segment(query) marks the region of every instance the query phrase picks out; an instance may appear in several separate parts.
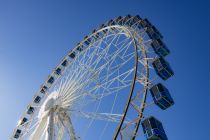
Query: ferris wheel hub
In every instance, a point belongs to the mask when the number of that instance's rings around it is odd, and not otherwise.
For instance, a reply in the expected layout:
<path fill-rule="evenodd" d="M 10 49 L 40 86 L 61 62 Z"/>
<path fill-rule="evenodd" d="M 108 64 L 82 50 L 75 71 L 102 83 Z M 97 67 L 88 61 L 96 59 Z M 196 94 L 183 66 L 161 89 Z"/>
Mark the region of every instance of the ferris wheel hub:
<path fill-rule="evenodd" d="M 39 117 L 41 118 L 47 114 L 45 113 L 49 113 L 50 109 L 51 110 L 57 111 L 59 107 L 57 100 L 58 96 L 59 93 L 55 91 L 51 93 L 50 93 L 46 100 L 45 101 L 42 105 L 40 110 L 39 113 Z"/>

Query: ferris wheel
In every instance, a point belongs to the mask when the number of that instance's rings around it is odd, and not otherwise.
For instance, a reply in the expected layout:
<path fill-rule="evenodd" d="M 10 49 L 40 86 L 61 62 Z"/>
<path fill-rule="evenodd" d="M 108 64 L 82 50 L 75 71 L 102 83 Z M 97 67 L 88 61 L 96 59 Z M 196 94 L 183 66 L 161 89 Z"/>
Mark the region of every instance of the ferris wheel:
<path fill-rule="evenodd" d="M 163 36 L 147 19 L 143 19 L 139 16 L 134 16 L 128 15 L 126 16 L 120 16 L 107 22 L 94 30 L 81 41 L 68 53 L 52 72 L 41 86 L 19 121 L 11 137 L 11 140 L 61 140 L 65 139 L 76 140 L 104 140 L 115 139 L 129 140 L 140 139 L 144 137 L 149 140 L 167 140 L 166 134 L 160 121 L 154 117 L 154 109 L 160 109 L 164 110 L 175 104 L 167 88 L 160 81 L 164 81 L 174 75 L 173 71 L 165 58 L 170 52 L 162 40 Z"/>

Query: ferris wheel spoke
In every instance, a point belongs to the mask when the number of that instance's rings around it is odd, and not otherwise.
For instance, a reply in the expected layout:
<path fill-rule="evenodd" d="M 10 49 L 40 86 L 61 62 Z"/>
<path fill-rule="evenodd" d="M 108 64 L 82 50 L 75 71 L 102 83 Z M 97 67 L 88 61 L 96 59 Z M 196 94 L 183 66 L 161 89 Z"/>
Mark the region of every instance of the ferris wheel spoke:
<path fill-rule="evenodd" d="M 84 73 L 84 67 L 79 67 L 78 65 L 81 63 L 77 63 L 79 64 L 77 65 L 76 61 L 78 61 L 78 59 L 76 59 L 74 63 L 73 62 L 72 67 L 74 67 L 74 71 L 72 72 L 73 71 L 69 71 L 69 74 L 67 79 L 72 80 L 78 78 L 83 71 Z M 93 50 L 96 51 L 97 51 L 97 49 Z M 85 54 L 87 54 L 86 52 Z M 94 56 L 93 54 L 92 56 Z M 83 58 L 85 58 L 84 56 Z M 65 85 L 64 87 L 66 87 Z M 64 93 L 63 91 L 62 93 Z M 94 52 L 93 53 L 94 55 Z M 92 58 L 93 60 L 93 57 Z M 67 82 L 66 83 L 67 85 Z"/>
<path fill-rule="evenodd" d="M 85 112 L 74 110 L 66 110 L 71 114 L 77 117 L 80 117 L 88 119 L 98 120 L 102 121 L 115 122 L 115 123 L 119 122 L 121 118 L 123 115 L 124 114 L 119 114 L 105 113 Z M 125 124 L 127 122 L 126 120 Z"/>
<path fill-rule="evenodd" d="M 60 98 L 63 94 L 65 90 L 66 92 L 67 86 L 68 88 L 68 83 L 70 83 L 66 80 L 69 79 L 70 75 L 70 74 L 66 76 L 64 80 L 63 78 L 60 82 L 59 87 L 57 90 L 57 91 L 59 94 L 58 93 L 58 98 L 60 101 Z"/>
<path fill-rule="evenodd" d="M 107 69 L 108 73 L 107 75 L 101 76 L 99 80 L 101 83 L 104 82 L 106 81 L 104 80 L 108 81 L 105 79 L 108 79 L 114 75 L 115 73 L 116 75 L 116 72 L 120 70 L 120 67 L 121 69 L 124 65 L 125 64 L 128 62 L 129 62 L 130 59 L 126 60 L 128 61 L 123 62 L 123 63 L 118 65 L 113 68 L 108 67 Z M 132 68 L 124 72 L 119 75 L 119 74 L 115 77 L 113 78 L 117 78 L 123 76 L 124 77 L 123 80 L 127 79 L 127 78 L 134 70 L 134 68 Z M 101 82 L 100 80 L 101 78 L 102 80 Z"/>
<path fill-rule="evenodd" d="M 124 39 L 125 41 L 125 43 L 121 45 L 121 48 L 117 48 L 117 50 L 114 55 L 116 55 L 120 57 L 124 62 L 126 60 L 123 58 L 125 54 L 126 52 L 127 54 L 128 49 L 130 46 L 132 42 L 132 40 L 131 40 L 128 42 L 129 39 Z M 118 55 L 121 53 L 124 53 L 122 55 Z M 134 52 L 129 53 L 131 54 Z M 112 54 L 109 55 L 112 56 Z M 123 52 L 123 51 L 124 51 L 125 52 Z M 109 58 L 108 57 L 108 59 L 109 59 Z"/>
<path fill-rule="evenodd" d="M 120 49 L 121 46 L 125 46 L 126 44 L 126 42 L 127 44 L 130 39 L 131 41 L 131 38 L 129 37 L 125 37 L 126 36 L 127 35 L 122 36 L 124 37 L 126 38 L 121 40 L 117 40 L 115 44 L 113 45 L 118 49 Z M 130 42 L 129 41 L 129 43 L 130 43 Z"/>
<path fill-rule="evenodd" d="M 32 127 L 31 128 L 28 132 L 33 129 L 35 128 L 33 127 L 36 127 L 32 134 L 30 136 L 30 140 L 34 140 L 41 139 L 43 136 L 44 135 L 47 133 L 48 123 L 48 116 L 47 115 L 45 116 L 36 124 Z"/>
<path fill-rule="evenodd" d="M 65 99 L 72 98 L 72 96 L 76 97 L 77 98 L 82 96 L 79 94 L 78 94 L 74 96 L 75 93 L 79 93 L 75 91 L 80 90 L 81 90 L 81 86 L 82 87 L 90 81 L 87 81 L 81 84 L 81 85 L 74 88 L 71 88 L 71 92 L 66 91 L 65 95 L 62 97 L 64 102 Z M 87 79 L 90 80 L 92 79 Z M 66 93 L 71 93 L 69 94 Z M 80 83 L 79 81 L 78 83 Z"/>
<path fill-rule="evenodd" d="M 68 92 L 70 88 L 74 87 L 77 83 L 78 80 L 82 80 L 83 77 L 79 79 L 77 79 L 77 82 L 75 78 L 75 81 L 75 82 L 71 82 L 74 81 L 73 79 L 72 81 L 72 79 L 69 74 L 68 77 L 65 81 L 65 83 L 67 84 L 63 85 L 63 89 L 66 89 L 59 92 L 61 92 L 60 95 L 61 96 L 65 96 L 67 92 L 67 90 Z"/>
<path fill-rule="evenodd" d="M 63 98 L 63 101 L 65 98 L 68 98 L 71 97 L 77 90 L 81 90 L 83 86 L 85 85 L 86 83 L 88 83 L 88 81 L 86 82 L 84 82 L 78 86 L 75 86 L 74 85 L 73 86 L 69 84 L 69 88 L 67 88 L 68 89 L 62 97 Z M 77 83 L 82 83 L 79 81 L 79 82 L 77 82 Z M 80 95 L 79 96 L 75 96 L 75 97 L 79 97 Z M 67 92 L 71 90 L 71 92 Z M 67 93 L 70 93 L 70 94 L 67 94 Z M 90 79 L 89 79 L 90 80 Z M 75 82 L 76 83 L 76 82 Z M 73 88 L 72 88 L 73 87 Z"/>
<path fill-rule="evenodd" d="M 144 40 L 143 43 L 144 45 L 151 48 L 151 44 L 153 40 L 151 39 L 147 39 L 149 40 Z"/>
<path fill-rule="evenodd" d="M 23 132 L 22 138 L 23 138 L 27 135 L 31 135 L 29 134 L 33 132 L 32 131 L 35 127 L 36 129 L 36 126 L 40 123 L 38 122 L 34 123 L 36 124 L 32 124 L 34 125 L 29 128 L 25 129 L 23 129 L 24 133 Z"/>
<path fill-rule="evenodd" d="M 113 39 L 110 37 L 115 36 L 125 35 L 126 34 L 122 31 L 124 30 L 117 30 L 119 31 L 113 30 L 115 31 L 110 32 L 112 31 L 108 32 L 108 34 L 105 38 L 104 41 L 109 42 L 111 40 Z"/>
<path fill-rule="evenodd" d="M 90 63 L 90 68 L 91 66 L 94 70 L 98 65 L 100 61 L 101 63 L 101 60 L 104 60 L 107 62 L 103 65 L 107 65 L 108 63 L 110 61 L 116 58 L 116 53 L 117 55 L 116 51 L 114 57 L 111 57 L 111 60 L 106 61 L 108 60 L 105 60 L 104 56 L 106 56 L 107 53 L 111 47 L 112 46 L 111 43 L 109 44 L 104 48 L 100 54 L 97 54 L 98 58 L 97 56 L 97 60 L 95 60 L 95 62 L 91 64 Z"/>
<path fill-rule="evenodd" d="M 116 56 L 124 49 L 124 45 L 122 48 L 122 49 L 117 50 L 114 55 L 115 56 L 113 56 L 110 58 L 109 57 L 109 61 L 106 62 L 111 62 L 110 61 L 110 59 L 112 60 L 116 58 Z M 110 44 L 106 45 L 110 47 L 105 47 L 109 49 L 112 45 L 111 46 L 112 42 L 110 42 Z M 101 59 L 99 59 L 95 62 L 100 62 Z M 101 56 L 103 56 L 102 54 Z M 125 47 L 126 47 L 126 46 L 125 45 Z M 105 49 L 104 48 L 104 50 L 105 50 Z M 106 63 L 106 64 L 107 64 L 108 63 Z"/>
<path fill-rule="evenodd" d="M 82 79 L 87 72 L 84 71 L 83 75 L 80 75 L 81 78 L 78 80 L 82 80 Z M 79 76 L 79 73 L 76 75 Z M 82 72 L 81 69 L 80 72 Z M 71 79 L 72 79 L 72 78 L 71 77 Z"/>
<path fill-rule="evenodd" d="M 135 31 L 139 31 L 139 25 L 141 21 L 140 20 L 136 22 L 131 26 L 131 29 Z"/>
<path fill-rule="evenodd" d="M 114 89 L 112 90 L 114 91 L 107 91 L 100 94 L 98 92 L 94 93 L 92 93 L 86 94 L 90 97 L 92 98 L 90 99 L 94 99 L 91 101 L 96 101 L 100 100 L 105 97 L 113 94 L 117 94 L 115 93 L 126 86 L 122 86 L 124 87 L 120 87 L 117 89 L 118 88 Z"/>
<path fill-rule="evenodd" d="M 124 88 L 125 87 L 120 86 L 122 87 L 118 86 L 120 87 L 107 91 L 109 90 L 103 90 L 103 92 L 99 92 L 99 88 L 94 90 L 96 91 L 94 92 L 93 90 L 91 94 L 89 91 L 86 91 L 84 95 L 83 96 L 83 97 L 87 96 L 91 97 L 88 101 L 87 98 L 85 103 L 78 103 L 81 105 L 83 104 L 84 106 L 88 104 L 92 103 L 96 101 L 99 101 L 103 98 L 107 96 L 112 94 L 116 94 L 117 96 L 117 94 L 120 90 Z"/>
<path fill-rule="evenodd" d="M 94 89 L 90 89 L 88 92 L 87 90 L 85 96 L 88 96 L 94 99 L 94 100 L 98 100 L 109 95 L 116 93 L 118 91 L 119 91 L 124 88 L 130 85 L 131 84 L 122 85 L 124 86 L 119 86 L 112 88 L 104 88 L 103 86 L 105 84 L 100 85 L 97 85 Z M 95 91 L 99 89 L 99 88 L 103 88 L 105 92 L 100 94 L 97 92 L 93 92 Z M 110 80 L 109 82 L 111 82 Z M 126 82 L 125 80 L 124 82 Z"/>
<path fill-rule="evenodd" d="M 91 52 L 91 56 L 88 57 L 91 58 L 86 61 L 90 63 L 86 63 L 89 65 L 93 62 L 91 61 L 96 61 L 93 59 L 95 55 L 99 55 L 98 56 L 97 60 L 101 60 L 103 57 L 102 58 L 103 54 L 105 54 L 107 51 L 107 49 L 108 51 L 111 46 L 112 45 L 106 45 L 106 47 L 104 48 L 100 48 L 105 45 L 102 45 L 102 43 L 107 44 L 105 40 L 101 39 L 99 43 L 99 44 L 92 46 L 95 48 L 96 48 L 92 54 Z M 112 38 L 112 41 L 111 42 L 115 40 L 113 39 L 117 38 L 116 37 Z M 102 50 L 101 54 L 99 54 L 99 50 Z"/>
<path fill-rule="evenodd" d="M 116 46 L 117 46 L 117 42 L 118 43 L 121 36 L 117 34 L 118 35 L 116 39 L 114 40 L 113 45 Z"/>
<path fill-rule="evenodd" d="M 84 84 L 81 84 L 80 86 L 81 88 Z M 86 83 L 84 81 L 85 84 L 89 82 L 91 81 L 87 81 Z M 93 80 L 91 79 L 93 78 L 89 79 L 87 80 Z M 80 83 L 80 82 L 81 81 L 77 82 Z M 97 73 L 96 71 L 95 73 Z M 122 65 L 123 67 L 123 64 Z M 81 77 L 81 79 L 82 79 L 82 78 Z M 79 80 L 80 80 L 80 79 L 79 78 Z M 75 81 L 75 83 L 76 83 L 76 82 Z M 69 86 L 70 86 L 70 85 L 69 84 Z"/>
<path fill-rule="evenodd" d="M 92 53 L 90 50 L 89 53 L 85 53 L 88 55 L 86 55 L 87 57 L 82 56 L 84 57 L 82 57 L 84 61 L 83 62 L 82 64 L 85 64 L 90 65 L 94 60 L 95 62 L 94 58 L 95 60 L 96 55 L 98 55 L 100 49 L 103 49 L 101 47 L 103 42 L 105 41 L 101 40 L 100 39 L 99 43 L 93 46 L 91 46 L 93 47 L 89 49 L 89 50 L 93 49 Z M 107 50 L 102 50 L 105 51 Z"/>
<path fill-rule="evenodd" d="M 28 122 L 27 122 L 22 126 L 28 126 L 26 127 L 22 127 L 23 133 L 22 137 L 21 135 L 22 138 L 26 137 L 26 136 L 31 134 L 34 129 L 41 123 L 42 119 L 41 120 L 37 117 L 36 117 L 29 119 Z"/>
<path fill-rule="evenodd" d="M 105 64 L 98 68 L 96 71 L 100 71 L 101 69 L 105 68 L 109 70 L 110 71 L 112 72 L 108 75 L 111 75 L 118 70 L 124 65 L 128 62 L 129 62 L 129 61 L 132 57 L 128 59 L 120 64 L 117 65 L 117 66 L 110 68 L 110 67 L 109 65 L 108 68 L 106 68 L 108 62 L 110 66 L 110 64 L 110 62 L 113 60 L 111 59 Z M 106 75 L 103 77 L 103 75 L 101 79 L 103 79 Z M 113 71 L 113 70 L 114 70 L 115 71 Z M 112 70 L 112 71 L 111 71 L 111 70 Z"/>
<path fill-rule="evenodd" d="M 83 87 L 83 84 L 81 84 L 81 85 L 76 88 L 77 89 L 70 91 L 74 93 L 71 93 L 76 95 L 72 95 L 70 94 L 62 98 L 64 99 L 62 101 L 64 105 L 66 103 L 73 102 L 75 100 L 77 100 L 85 95 L 86 94 L 82 94 L 85 93 L 81 87 Z"/>
<path fill-rule="evenodd" d="M 114 43 L 114 40 L 110 37 L 111 39 L 107 41 L 105 41 L 105 44 L 107 44 L 108 45 L 109 44 L 109 41 L 111 43 L 112 46 L 118 49 L 120 49 L 119 46 L 117 46 L 117 44 L 121 46 L 124 46 L 125 44 L 130 38 L 127 38 L 120 40 L 120 42 L 119 42 L 119 39 L 121 36 L 126 36 L 126 34 L 117 34 L 112 36 L 116 36 L 115 40 L 117 38 L 117 40 L 115 41 L 115 43 Z M 110 41 L 112 39 L 112 41 Z M 118 43 L 116 44 L 116 43 Z"/>
<path fill-rule="evenodd" d="M 114 56 L 112 55 L 109 56 L 111 57 L 107 59 L 110 60 L 110 59 L 112 60 L 107 62 L 111 62 L 109 64 L 111 67 L 115 61 L 116 63 L 115 59 L 116 61 L 116 58 L 120 58 L 122 62 L 122 63 L 118 64 L 119 65 L 123 63 L 124 62 L 127 62 L 129 59 L 134 57 L 134 55 L 131 55 L 135 53 L 133 52 L 132 52 L 125 57 L 125 55 L 124 55 L 132 42 L 131 40 L 126 46 L 122 46 L 122 48 L 118 51 L 115 52 Z M 123 53 L 122 55 L 119 53 Z M 124 53 L 123 52 L 124 50 Z M 129 56 L 131 57 L 128 57 Z"/>
<path fill-rule="evenodd" d="M 108 87 L 110 87 L 105 85 L 111 85 L 111 83 L 112 83 L 116 80 L 120 82 L 121 83 L 123 83 L 123 85 L 126 85 L 125 82 L 126 84 L 126 80 L 125 79 L 134 71 L 133 67 L 132 69 L 130 69 L 126 71 L 125 72 L 120 74 L 121 75 L 116 75 L 118 76 L 111 78 L 113 79 L 109 79 L 113 74 L 112 73 L 108 75 L 105 77 L 102 78 L 105 79 L 105 78 L 108 80 L 104 81 L 106 80 L 99 82 L 101 83 L 98 83 L 96 87 L 93 88 L 93 90 L 96 88 L 104 86 Z M 92 91 L 91 89 L 90 91 Z"/>

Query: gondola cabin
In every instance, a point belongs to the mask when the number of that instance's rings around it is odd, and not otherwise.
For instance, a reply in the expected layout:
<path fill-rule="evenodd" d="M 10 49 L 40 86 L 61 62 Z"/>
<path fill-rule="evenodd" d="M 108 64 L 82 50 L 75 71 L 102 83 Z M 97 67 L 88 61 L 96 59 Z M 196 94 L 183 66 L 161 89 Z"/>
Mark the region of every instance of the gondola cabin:
<path fill-rule="evenodd" d="M 162 37 L 159 32 L 158 32 L 155 30 L 153 29 L 157 29 L 153 26 L 149 27 L 151 26 L 147 27 L 146 31 L 148 35 L 150 38 L 151 39 L 162 39 Z"/>
<path fill-rule="evenodd" d="M 174 104 L 174 101 L 171 96 L 167 88 L 160 83 L 159 83 L 155 85 L 151 88 L 150 89 L 151 94 L 153 98 L 155 104 L 159 107 L 164 110 L 168 108 Z"/>
<path fill-rule="evenodd" d="M 59 75 L 61 74 L 61 68 L 57 68 L 55 71 L 56 74 Z"/>
<path fill-rule="evenodd" d="M 47 83 L 52 84 L 53 84 L 54 80 L 55 81 L 54 77 L 51 76 L 48 80 Z"/>
<path fill-rule="evenodd" d="M 75 52 L 71 52 L 69 55 L 70 58 L 73 59 L 75 58 L 76 54 Z M 77 49 L 78 51 L 82 51 L 83 50 L 83 46 L 78 45 Z"/>
<path fill-rule="evenodd" d="M 163 57 L 167 56 L 170 52 L 170 51 L 162 41 L 161 39 L 155 39 L 157 40 L 153 40 L 151 44 L 152 47 L 154 51 L 158 56 Z"/>
<path fill-rule="evenodd" d="M 28 119 L 24 117 L 21 121 L 20 125 L 24 125 L 28 120 Z"/>
<path fill-rule="evenodd" d="M 150 117 L 145 119 L 142 123 L 143 130 L 144 134 L 147 139 L 148 140 L 168 140 L 164 130 L 161 122 L 152 116 Z"/>
<path fill-rule="evenodd" d="M 18 139 L 19 138 L 21 134 L 21 130 L 19 129 L 17 129 L 15 133 L 14 138 Z"/>
<path fill-rule="evenodd" d="M 34 107 L 32 107 L 30 106 L 27 111 L 27 115 L 28 113 L 29 115 L 33 113 L 34 113 Z"/>
<path fill-rule="evenodd" d="M 166 80 L 172 76 L 174 75 L 174 73 L 169 64 L 163 57 L 158 57 L 160 58 L 155 59 L 152 64 L 158 76 L 164 80 Z"/>
<path fill-rule="evenodd" d="M 152 25 L 148 19 L 145 19 L 140 22 L 142 28 L 149 27 L 153 26 Z"/>

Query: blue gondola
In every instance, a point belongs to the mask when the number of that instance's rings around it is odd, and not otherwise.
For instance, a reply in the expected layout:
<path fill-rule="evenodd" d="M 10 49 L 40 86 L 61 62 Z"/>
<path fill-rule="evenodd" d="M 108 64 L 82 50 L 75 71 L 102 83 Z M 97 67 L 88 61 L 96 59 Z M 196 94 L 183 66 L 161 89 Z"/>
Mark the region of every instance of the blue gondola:
<path fill-rule="evenodd" d="M 157 40 L 153 40 L 153 43 L 152 41 L 151 45 L 156 54 L 160 56 L 160 57 L 164 57 L 168 55 L 170 52 L 170 51 L 162 41 L 161 39 L 155 39 Z"/>
<path fill-rule="evenodd" d="M 122 16 L 119 16 L 116 20 L 116 21 L 118 25 L 122 25 L 122 21 L 121 23 L 122 19 Z"/>
<path fill-rule="evenodd" d="M 20 137 L 21 131 L 20 129 L 17 129 L 15 133 L 14 138 L 18 139 Z"/>
<path fill-rule="evenodd" d="M 158 32 L 155 32 L 157 31 L 153 29 L 157 29 L 153 26 L 148 26 L 146 30 L 146 31 L 148 35 L 151 39 L 162 39 L 162 35 Z"/>
<path fill-rule="evenodd" d="M 59 75 L 61 74 L 61 68 L 57 68 L 55 71 L 56 74 Z"/>
<path fill-rule="evenodd" d="M 115 24 L 113 20 L 110 20 L 108 23 L 109 26 L 111 26 Z"/>
<path fill-rule="evenodd" d="M 160 58 L 155 59 L 152 64 L 158 76 L 162 78 L 163 80 L 167 80 L 169 78 L 174 75 L 174 73 L 169 64 L 163 57 L 158 57 Z"/>
<path fill-rule="evenodd" d="M 145 19 L 141 21 L 140 24 L 142 28 L 149 27 L 153 26 L 152 25 L 148 19 Z"/>
<path fill-rule="evenodd" d="M 45 94 L 48 88 L 45 86 L 44 85 L 40 91 L 41 93 Z"/>
<path fill-rule="evenodd" d="M 96 30 L 95 28 L 92 32 L 93 35 L 94 33 L 93 38 L 98 39 L 99 37 L 99 33 L 97 32 L 96 34 Z"/>
<path fill-rule="evenodd" d="M 125 17 L 129 18 L 133 17 L 129 14 Z"/>
<path fill-rule="evenodd" d="M 103 29 L 103 27 L 104 28 L 108 27 L 104 24 L 103 23 L 100 27 L 100 29 L 102 29 L 104 30 L 101 31 L 105 34 L 106 34 L 108 30 L 109 29 Z"/>
<path fill-rule="evenodd" d="M 116 18 L 116 22 L 119 22 L 122 18 L 122 16 L 120 16 Z"/>
<path fill-rule="evenodd" d="M 130 25 L 130 27 L 133 23 L 131 19 L 132 19 L 132 16 L 130 15 L 128 15 L 124 17 L 124 22 L 123 20 L 124 24 Z"/>
<path fill-rule="evenodd" d="M 76 55 L 75 52 L 71 52 L 69 55 L 70 58 L 74 59 Z M 78 51 L 82 51 L 83 49 L 83 47 L 82 46 L 78 46 L 77 49 Z"/>
<path fill-rule="evenodd" d="M 50 84 L 53 84 L 54 80 L 55 80 L 54 77 L 51 76 L 48 80 L 47 82 Z"/>
<path fill-rule="evenodd" d="M 131 23 L 132 21 L 132 25 L 136 24 L 136 23 L 141 21 L 141 19 L 139 15 L 133 17 Z"/>
<path fill-rule="evenodd" d="M 36 96 L 34 100 L 35 103 L 39 103 L 41 101 L 41 97 L 40 96 Z"/>
<path fill-rule="evenodd" d="M 139 21 L 136 16 L 131 16 L 127 19 L 130 19 L 127 21 L 127 25 L 131 26 L 135 24 Z"/>
<path fill-rule="evenodd" d="M 136 15 L 135 18 L 137 20 L 142 20 L 142 18 L 138 15 Z"/>
<path fill-rule="evenodd" d="M 142 123 L 143 130 L 145 137 L 146 135 L 147 140 L 168 140 L 162 125 L 162 123 L 152 116 L 150 117 L 145 119 Z"/>
<path fill-rule="evenodd" d="M 174 102 L 167 88 L 160 83 L 159 83 L 155 85 L 150 89 L 151 94 L 156 105 L 160 107 L 160 108 L 164 110 L 168 108 L 174 104 Z"/>
<path fill-rule="evenodd" d="M 61 65 L 65 67 L 66 65 L 67 67 L 67 60 L 64 60 Z"/>
<path fill-rule="evenodd" d="M 25 124 L 28 120 L 28 119 L 24 117 L 21 122 L 20 125 L 21 125 Z"/>
<path fill-rule="evenodd" d="M 129 20 L 131 17 L 132 16 L 128 15 L 124 17 L 119 21 L 120 26 L 121 25 L 128 25 L 129 27 L 130 23 Z"/>
<path fill-rule="evenodd" d="M 152 29 L 157 33 L 158 33 L 161 38 L 163 38 L 163 36 L 155 26 L 152 26 Z"/>
<path fill-rule="evenodd" d="M 34 107 L 32 107 L 30 106 L 27 112 L 28 115 L 29 113 L 29 115 L 33 113 L 34 111 Z"/>
<path fill-rule="evenodd" d="M 83 46 L 79 44 L 77 44 L 77 48 L 76 49 L 81 52 L 82 50 L 83 52 Z M 73 58 L 75 57 L 75 53 L 74 52 L 69 55 L 72 59 Z"/>
<path fill-rule="evenodd" d="M 90 44 L 90 40 L 87 35 L 86 37 L 85 35 L 84 41 L 85 39 L 84 43 L 88 46 Z"/>

